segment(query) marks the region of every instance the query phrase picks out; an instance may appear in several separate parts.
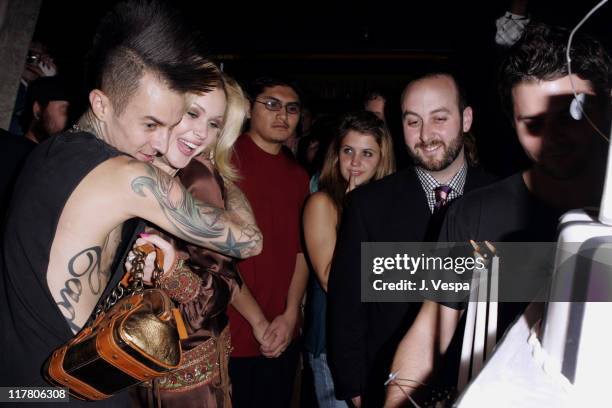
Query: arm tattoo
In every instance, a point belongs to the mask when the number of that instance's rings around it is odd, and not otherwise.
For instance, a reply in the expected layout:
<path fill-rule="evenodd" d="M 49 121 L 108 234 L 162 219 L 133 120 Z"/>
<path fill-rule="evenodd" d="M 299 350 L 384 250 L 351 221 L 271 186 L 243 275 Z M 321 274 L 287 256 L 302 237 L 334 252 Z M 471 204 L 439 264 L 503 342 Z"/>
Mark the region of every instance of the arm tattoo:
<path fill-rule="evenodd" d="M 243 192 L 233 182 L 225 181 L 226 191 L 226 207 L 228 210 L 236 213 L 242 221 L 240 224 L 238 242 L 245 242 L 249 244 L 237 249 L 240 251 L 257 247 L 261 244 L 262 235 L 257 225 L 251 206 Z M 225 242 L 226 245 L 230 243 L 230 235 Z M 231 236 L 231 241 L 235 238 Z"/>
<path fill-rule="evenodd" d="M 223 211 L 196 201 L 184 188 L 181 184 L 155 167 L 147 165 L 148 176 L 139 176 L 131 182 L 132 190 L 139 195 L 144 197 L 147 189 L 152 193 L 170 222 L 180 232 L 187 233 L 200 238 L 214 238 L 222 236 L 225 230 L 225 224 L 222 218 Z"/>
<path fill-rule="evenodd" d="M 61 301 L 56 303 L 70 327 L 75 332 L 81 329 L 75 322 L 76 311 L 72 303 L 77 304 L 83 292 L 83 288 L 80 279 L 82 276 L 87 275 L 88 286 L 92 294 L 100 296 L 108 280 L 108 275 L 100 270 L 101 247 L 97 246 L 83 250 L 70 259 L 68 263 L 68 272 L 73 277 L 66 281 L 64 287 L 60 291 Z"/>
<path fill-rule="evenodd" d="M 227 239 L 223 242 L 212 242 L 219 252 L 226 254 L 233 257 L 239 257 L 243 254 L 245 250 L 250 248 L 253 244 L 251 242 L 247 242 L 241 243 L 236 241 L 233 235 L 231 229 L 228 233 Z"/>

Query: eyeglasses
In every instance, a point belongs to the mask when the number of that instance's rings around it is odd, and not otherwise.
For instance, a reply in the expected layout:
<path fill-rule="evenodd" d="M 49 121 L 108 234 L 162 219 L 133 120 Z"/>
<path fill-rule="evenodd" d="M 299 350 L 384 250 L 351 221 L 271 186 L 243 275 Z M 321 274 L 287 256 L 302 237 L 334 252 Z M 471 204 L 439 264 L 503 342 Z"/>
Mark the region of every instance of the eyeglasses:
<path fill-rule="evenodd" d="M 300 114 L 301 110 L 301 105 L 297 102 L 291 102 L 284 104 L 277 99 L 272 99 L 260 100 L 256 99 L 255 101 L 264 105 L 267 110 L 276 112 L 281 111 L 284 107 L 287 113 L 293 115 Z"/>

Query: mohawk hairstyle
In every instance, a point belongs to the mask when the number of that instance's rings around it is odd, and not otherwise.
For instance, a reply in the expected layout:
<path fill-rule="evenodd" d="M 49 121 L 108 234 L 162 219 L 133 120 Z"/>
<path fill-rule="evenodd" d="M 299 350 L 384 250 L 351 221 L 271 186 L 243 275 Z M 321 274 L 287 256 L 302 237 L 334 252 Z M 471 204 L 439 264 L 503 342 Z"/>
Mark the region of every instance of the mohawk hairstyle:
<path fill-rule="evenodd" d="M 207 93 L 220 82 L 220 71 L 206 56 L 197 32 L 190 30 L 177 13 L 158 0 L 135 0 L 120 3 L 100 21 L 93 43 L 87 59 L 86 74 L 88 89 L 99 89 L 108 95 L 115 110 L 120 114 L 138 87 L 139 82 L 145 72 L 151 73 L 166 83 L 171 89 L 180 93 Z"/>

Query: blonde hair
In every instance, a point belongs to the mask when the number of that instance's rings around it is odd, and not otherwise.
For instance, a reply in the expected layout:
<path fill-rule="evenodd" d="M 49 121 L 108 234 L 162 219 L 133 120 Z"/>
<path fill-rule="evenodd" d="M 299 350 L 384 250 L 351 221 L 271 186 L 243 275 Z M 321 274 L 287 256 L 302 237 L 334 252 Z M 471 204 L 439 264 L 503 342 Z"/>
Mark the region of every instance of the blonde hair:
<path fill-rule="evenodd" d="M 232 181 L 238 180 L 238 173 L 231 163 L 231 156 L 233 152 L 233 147 L 241 132 L 249 108 L 249 104 L 240 85 L 232 78 L 225 74 L 222 74 L 220 86 L 224 90 L 227 102 L 224 117 L 223 125 L 216 143 L 212 147 L 212 151 L 205 152 L 204 154 L 212 154 L 215 166 L 220 175 L 225 179 Z"/>

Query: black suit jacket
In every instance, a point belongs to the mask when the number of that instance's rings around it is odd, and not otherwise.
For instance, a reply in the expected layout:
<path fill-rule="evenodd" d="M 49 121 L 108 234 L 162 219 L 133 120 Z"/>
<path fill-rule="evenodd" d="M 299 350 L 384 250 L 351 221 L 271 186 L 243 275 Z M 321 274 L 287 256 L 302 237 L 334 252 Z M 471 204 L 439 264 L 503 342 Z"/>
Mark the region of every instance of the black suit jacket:
<path fill-rule="evenodd" d="M 421 304 L 417 303 L 360 303 L 360 242 L 423 242 L 430 223 L 431 214 L 424 191 L 414 169 L 410 168 L 359 188 L 349 195 L 349 204 L 345 210 L 339 233 L 334 260 L 328 283 L 328 343 L 327 348 L 330 367 L 333 375 L 337 399 L 349 399 L 360 394 L 365 405 L 379 407 L 384 404 L 384 382 L 388 375 L 391 362 L 398 344 L 414 320 Z M 478 168 L 468 168 L 464 192 L 489 184 L 495 179 Z"/>

